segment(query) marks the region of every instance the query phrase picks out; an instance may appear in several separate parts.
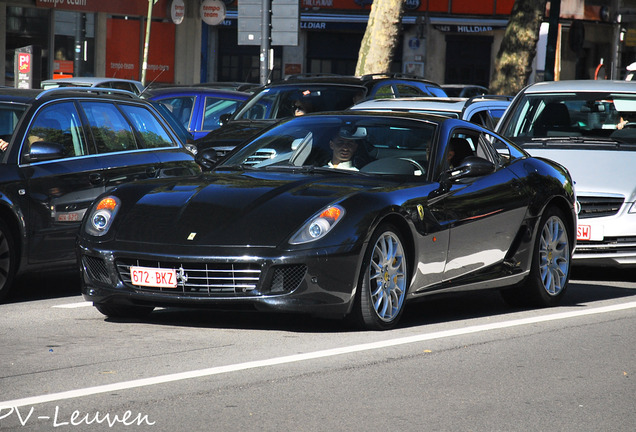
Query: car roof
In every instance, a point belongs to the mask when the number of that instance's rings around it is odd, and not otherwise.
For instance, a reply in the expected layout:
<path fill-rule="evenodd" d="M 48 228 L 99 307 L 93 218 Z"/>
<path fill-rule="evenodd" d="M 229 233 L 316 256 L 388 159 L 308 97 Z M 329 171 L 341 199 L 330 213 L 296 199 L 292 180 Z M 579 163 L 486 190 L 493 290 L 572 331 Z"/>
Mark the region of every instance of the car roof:
<path fill-rule="evenodd" d="M 442 115 L 432 113 L 420 112 L 414 112 L 386 111 L 380 111 L 382 112 L 367 110 L 348 110 L 344 111 L 333 111 L 310 113 L 302 117 L 317 116 L 340 116 L 338 117 L 348 116 L 393 117 L 420 120 L 425 120 L 439 124 L 449 120 L 449 117 Z M 453 120 L 468 123 L 459 119 L 451 119 Z M 475 126 L 472 122 L 470 125 Z M 289 118 L 293 119 L 294 117 Z"/>
<path fill-rule="evenodd" d="M 211 87 L 183 86 L 172 86 L 168 87 L 160 87 L 151 89 L 147 89 L 144 93 L 144 97 L 151 98 L 158 96 L 177 95 L 194 95 L 198 94 L 209 95 L 245 100 L 251 96 L 251 93 L 236 91 L 237 90 L 220 89 Z"/>
<path fill-rule="evenodd" d="M 467 106 L 480 103 L 491 105 L 495 105 L 499 103 L 503 105 L 508 105 L 511 97 L 499 96 L 494 97 L 490 96 L 478 96 L 473 98 L 451 97 L 419 97 L 397 98 L 391 98 L 367 100 L 359 103 L 350 108 L 351 110 L 374 109 L 431 109 L 441 111 L 458 112 L 462 112 Z"/>
<path fill-rule="evenodd" d="M 289 83 L 336 83 L 368 86 L 370 84 L 381 81 L 392 80 L 415 81 L 441 88 L 440 85 L 432 81 L 417 76 L 397 73 L 381 73 L 377 74 L 368 74 L 360 76 L 348 75 L 326 74 L 303 74 L 291 75 L 285 78 L 285 80 L 275 82 L 269 85 L 279 85 Z"/>
<path fill-rule="evenodd" d="M 563 81 L 546 81 L 533 84 L 525 88 L 522 92 L 526 94 L 537 93 L 562 92 L 599 91 L 615 91 L 636 92 L 636 82 L 617 80 L 565 80 Z"/>
<path fill-rule="evenodd" d="M 141 84 L 141 82 L 136 80 L 128 79 L 117 78 L 99 77 L 68 77 L 70 78 L 51 79 L 43 80 L 41 84 L 48 83 L 64 83 L 81 84 L 85 84 L 96 85 L 105 82 L 113 81 L 133 83 L 137 84 Z"/>
<path fill-rule="evenodd" d="M 34 100 L 38 95 L 44 91 L 40 89 L 21 89 L 6 87 L 8 88 L 0 88 L 0 101 L 9 102 L 13 102 L 28 103 Z"/>

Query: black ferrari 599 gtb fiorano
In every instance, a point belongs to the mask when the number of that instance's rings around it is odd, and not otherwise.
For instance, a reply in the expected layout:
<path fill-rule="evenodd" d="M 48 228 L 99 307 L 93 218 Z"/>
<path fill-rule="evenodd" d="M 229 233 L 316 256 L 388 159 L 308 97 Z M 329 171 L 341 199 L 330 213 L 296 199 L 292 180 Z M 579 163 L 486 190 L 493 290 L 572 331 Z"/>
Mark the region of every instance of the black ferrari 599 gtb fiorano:
<path fill-rule="evenodd" d="M 209 169 L 200 176 L 181 179 L 159 179 L 123 185 L 99 197 L 88 211 L 80 230 L 77 251 L 83 278 L 82 294 L 103 314 L 114 317 L 141 317 L 158 307 L 227 307 L 251 305 L 258 310 L 303 313 L 333 317 L 350 317 L 367 329 L 389 329 L 397 324 L 407 301 L 435 293 L 497 288 L 511 304 L 542 307 L 557 304 L 566 291 L 575 239 L 576 222 L 574 185 L 566 169 L 550 160 L 535 158 L 491 131 L 472 123 L 440 116 L 406 113 L 333 112 L 296 117 L 275 125 L 217 162 L 213 150 L 200 152 L 198 161 Z"/>

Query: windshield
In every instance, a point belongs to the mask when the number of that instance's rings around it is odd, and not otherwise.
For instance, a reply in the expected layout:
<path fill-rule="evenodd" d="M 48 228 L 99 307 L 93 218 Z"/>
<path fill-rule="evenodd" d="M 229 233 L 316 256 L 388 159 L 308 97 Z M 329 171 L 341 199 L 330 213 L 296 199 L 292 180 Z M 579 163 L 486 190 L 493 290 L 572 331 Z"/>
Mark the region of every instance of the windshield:
<path fill-rule="evenodd" d="M 516 105 L 512 116 L 503 127 L 502 134 L 517 142 L 521 142 L 530 138 L 574 137 L 589 138 L 608 138 L 625 141 L 636 142 L 636 94 L 579 92 L 581 93 L 544 94 L 533 94 L 525 95 Z"/>
<path fill-rule="evenodd" d="M 9 141 L 20 119 L 26 110 L 26 106 L 10 103 L 12 104 L 0 104 L 0 138 L 6 141 Z"/>
<path fill-rule="evenodd" d="M 437 125 L 426 121 L 401 118 L 358 116 L 353 115 L 341 116 L 318 116 L 298 117 L 277 126 L 227 158 L 217 169 L 236 167 L 251 169 L 289 169 L 306 168 L 368 173 L 423 176 L 427 172 L 429 149 Z"/>
<path fill-rule="evenodd" d="M 301 85 L 266 88 L 256 94 L 233 116 L 232 120 L 262 120 L 279 119 L 296 115 L 296 107 L 302 107 L 304 113 L 344 110 L 354 104 L 356 100 L 363 99 L 367 91 L 363 86 L 345 85 L 316 85 Z"/>

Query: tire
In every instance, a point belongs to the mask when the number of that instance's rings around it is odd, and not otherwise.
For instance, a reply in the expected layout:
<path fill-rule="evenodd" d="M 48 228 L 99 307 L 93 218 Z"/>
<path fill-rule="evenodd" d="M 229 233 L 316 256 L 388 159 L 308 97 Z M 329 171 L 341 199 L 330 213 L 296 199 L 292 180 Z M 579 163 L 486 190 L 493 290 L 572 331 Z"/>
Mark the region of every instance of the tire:
<path fill-rule="evenodd" d="M 95 308 L 104 315 L 110 318 L 139 319 L 147 317 L 154 309 L 154 307 L 148 306 L 120 305 L 104 304 L 94 304 Z"/>
<path fill-rule="evenodd" d="M 8 227 L 4 221 L 0 220 L 0 302 L 5 299 L 10 292 L 13 286 L 17 265 L 17 258 L 14 240 L 12 235 Z"/>
<path fill-rule="evenodd" d="M 359 280 L 354 313 L 358 323 L 363 329 L 372 330 L 387 330 L 396 326 L 403 312 L 409 280 L 408 273 L 408 257 L 405 251 L 403 238 L 397 229 L 391 225 L 386 224 L 379 227 L 372 237 L 365 255 Z"/>
<path fill-rule="evenodd" d="M 566 291 L 570 274 L 572 250 L 570 238 L 562 211 L 554 207 L 548 209 L 541 218 L 537 235 L 535 242 L 530 273 L 525 282 L 517 287 L 502 291 L 502 295 L 507 302 L 515 306 L 547 307 L 556 305 L 560 302 Z"/>

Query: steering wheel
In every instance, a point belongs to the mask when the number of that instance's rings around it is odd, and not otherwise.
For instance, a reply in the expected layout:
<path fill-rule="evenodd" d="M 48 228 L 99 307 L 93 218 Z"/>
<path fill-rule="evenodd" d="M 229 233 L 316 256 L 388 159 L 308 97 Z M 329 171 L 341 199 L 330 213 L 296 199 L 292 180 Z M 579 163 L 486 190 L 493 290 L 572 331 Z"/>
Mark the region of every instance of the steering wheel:
<path fill-rule="evenodd" d="M 409 158 L 398 158 L 400 159 L 408 162 L 415 166 L 417 171 L 421 172 L 420 173 L 414 175 L 423 175 L 425 172 L 425 170 L 420 163 L 413 159 Z"/>
<path fill-rule="evenodd" d="M 623 127 L 623 129 L 628 128 L 636 128 L 636 122 L 630 122 L 626 123 Z"/>

